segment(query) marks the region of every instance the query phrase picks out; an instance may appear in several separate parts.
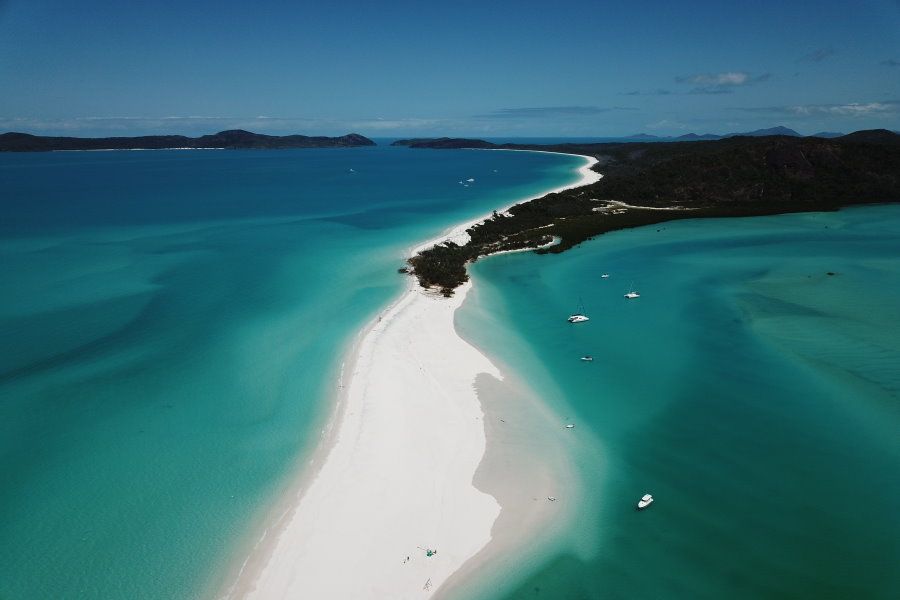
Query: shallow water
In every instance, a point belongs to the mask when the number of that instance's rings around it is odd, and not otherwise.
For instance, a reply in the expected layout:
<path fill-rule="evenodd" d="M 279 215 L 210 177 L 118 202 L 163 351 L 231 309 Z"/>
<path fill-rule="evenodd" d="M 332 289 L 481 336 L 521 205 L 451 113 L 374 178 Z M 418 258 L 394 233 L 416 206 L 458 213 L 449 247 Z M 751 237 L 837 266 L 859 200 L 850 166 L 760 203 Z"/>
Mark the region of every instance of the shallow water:
<path fill-rule="evenodd" d="M 576 424 L 573 434 L 582 438 L 571 457 L 585 482 L 586 494 L 565 544 L 548 548 L 539 567 L 494 576 L 473 595 L 482 598 L 891 598 L 900 587 L 900 523 L 893 511 L 900 499 L 900 440 L 900 304 L 900 207 L 887 205 L 819 213 L 747 219 L 683 221 L 605 235 L 561 255 L 506 254 L 478 262 L 473 269 L 476 291 L 457 316 L 460 333 L 517 371 L 557 412 Z M 591 321 L 571 326 L 564 319 L 578 307 L 581 297 Z M 635 501 L 649 491 L 657 500 L 647 511 L 635 511 Z M 634 301 L 622 297 L 633 285 L 642 295 Z M 578 360 L 584 354 L 594 355 L 592 364 Z"/>
<path fill-rule="evenodd" d="M 315 444 L 338 381 L 341 357 L 357 331 L 400 291 L 406 280 L 397 273 L 408 248 L 452 225 L 573 180 L 584 160 L 566 156 L 499 152 L 427 151 L 380 147 L 336 150 L 103 152 L 0 155 L 0 282 L 0 480 L 0 598 L 193 598 L 222 583 L 222 571 L 258 533 L 261 517 L 288 485 L 299 462 Z"/>

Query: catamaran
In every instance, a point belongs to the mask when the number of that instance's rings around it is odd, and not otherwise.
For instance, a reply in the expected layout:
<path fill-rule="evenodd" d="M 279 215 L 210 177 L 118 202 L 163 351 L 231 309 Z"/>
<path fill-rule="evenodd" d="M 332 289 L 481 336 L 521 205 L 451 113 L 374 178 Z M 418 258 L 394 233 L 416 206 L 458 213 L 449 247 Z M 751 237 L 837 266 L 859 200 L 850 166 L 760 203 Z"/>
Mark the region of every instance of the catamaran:
<path fill-rule="evenodd" d="M 628 292 L 623 296 L 627 299 L 632 299 L 639 298 L 640 294 L 634 290 L 633 283 L 629 288 L 629 292 Z"/>
<path fill-rule="evenodd" d="M 578 323 L 588 321 L 589 317 L 584 314 L 584 309 L 583 302 L 580 302 L 579 308 L 579 312 L 573 314 L 568 317 L 567 321 L 570 323 Z"/>

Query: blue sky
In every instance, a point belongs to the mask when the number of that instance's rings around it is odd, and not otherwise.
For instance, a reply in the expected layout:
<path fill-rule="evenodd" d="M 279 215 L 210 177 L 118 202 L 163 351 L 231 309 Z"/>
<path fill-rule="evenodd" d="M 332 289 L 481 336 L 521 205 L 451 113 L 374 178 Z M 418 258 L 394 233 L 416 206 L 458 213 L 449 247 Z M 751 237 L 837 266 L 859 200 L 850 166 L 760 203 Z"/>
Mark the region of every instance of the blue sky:
<path fill-rule="evenodd" d="M 160 1 L 156 2 L 0 0 L 0 130 L 72 135 L 199 134 L 237 127 L 268 133 L 342 134 L 352 130 L 373 137 L 425 135 L 524 136 L 613 136 L 645 132 L 659 135 L 739 131 L 782 124 L 804 133 L 900 127 L 900 0 L 859 0 L 852 2 L 589 2 L 390 2 Z"/>

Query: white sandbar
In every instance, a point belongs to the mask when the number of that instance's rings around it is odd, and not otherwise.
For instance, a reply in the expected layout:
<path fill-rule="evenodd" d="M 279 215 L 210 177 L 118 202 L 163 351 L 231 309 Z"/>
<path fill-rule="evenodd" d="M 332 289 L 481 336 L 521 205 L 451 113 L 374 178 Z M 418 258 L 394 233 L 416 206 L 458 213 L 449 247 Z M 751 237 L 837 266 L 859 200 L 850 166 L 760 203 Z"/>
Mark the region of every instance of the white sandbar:
<path fill-rule="evenodd" d="M 226 596 L 243 598 L 392 599 L 427 598 L 456 571 L 489 544 L 501 507 L 497 500 L 472 484 L 486 449 L 484 415 L 474 384 L 480 373 L 503 379 L 494 364 L 456 333 L 453 318 L 472 284 L 463 285 L 450 299 L 420 289 L 411 278 L 407 291 L 366 329 L 346 364 L 349 371 L 331 435 L 327 437 L 321 469 L 307 478 L 285 514 L 257 547 Z M 480 219 L 454 227 L 440 237 L 416 248 L 413 252 L 451 238 L 461 244 L 468 240 L 465 230 Z M 580 182 L 554 191 L 594 182 L 600 176 L 589 169 L 597 160 L 587 157 Z M 426 549 L 438 550 L 436 555 L 426 556 Z"/>

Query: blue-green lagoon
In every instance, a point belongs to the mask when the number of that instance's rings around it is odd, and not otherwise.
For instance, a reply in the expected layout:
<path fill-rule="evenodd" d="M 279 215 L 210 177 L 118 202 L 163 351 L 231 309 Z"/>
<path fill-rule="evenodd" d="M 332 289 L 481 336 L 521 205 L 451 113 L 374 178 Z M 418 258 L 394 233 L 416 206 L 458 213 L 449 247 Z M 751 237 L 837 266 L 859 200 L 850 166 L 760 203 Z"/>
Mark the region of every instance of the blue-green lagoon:
<path fill-rule="evenodd" d="M 258 536 L 268 511 L 287 490 L 330 413 L 343 356 L 360 328 L 402 291 L 406 279 L 397 273 L 409 248 L 455 224 L 577 179 L 582 158 L 534 153 L 417 151 L 383 147 L 335 150 L 94 152 L 0 155 L 0 282 L 0 480 L 0 598 L 188 598 L 212 594 Z"/>
<path fill-rule="evenodd" d="M 604 235 L 560 255 L 509 254 L 478 261 L 471 270 L 476 284 L 456 320 L 462 335 L 512 369 L 558 413 L 573 421 L 571 456 L 584 483 L 578 514 L 563 542 L 546 549 L 541 560 L 509 573 L 487 575 L 491 590 L 471 589 L 469 596 L 499 598 L 893 598 L 900 587 L 900 522 L 894 508 L 900 501 L 900 403 L 900 206 L 891 205 L 762 218 L 682 221 Z M 591 321 L 575 325 L 565 322 L 582 298 Z M 636 500 L 649 491 L 657 501 L 645 511 L 635 511 Z M 623 297 L 632 287 L 642 295 L 632 301 Z"/>
<path fill-rule="evenodd" d="M 342 359 L 358 331 L 400 292 L 406 280 L 396 272 L 410 247 L 459 222 L 575 180 L 582 160 L 569 156 L 514 152 L 426 151 L 381 147 L 340 150 L 101 152 L 0 155 L 0 339 L 0 598 L 189 598 L 214 594 L 253 541 L 320 438 L 339 380 Z M 574 517 L 551 535 L 536 530 L 515 569 L 479 574 L 458 595 L 482 598 L 890 598 L 899 587 L 900 523 L 892 510 L 898 502 L 900 346 L 900 207 L 874 206 L 841 211 L 749 219 L 682 221 L 604 235 L 560 255 L 507 254 L 480 260 L 471 269 L 475 284 L 457 317 L 457 329 L 557 414 L 574 423 L 563 449 L 578 480 Z M 582 299 L 591 321 L 575 326 L 564 321 Z M 648 491 L 658 500 L 639 513 L 634 503 Z M 641 298 L 622 298 L 633 285 Z"/>

